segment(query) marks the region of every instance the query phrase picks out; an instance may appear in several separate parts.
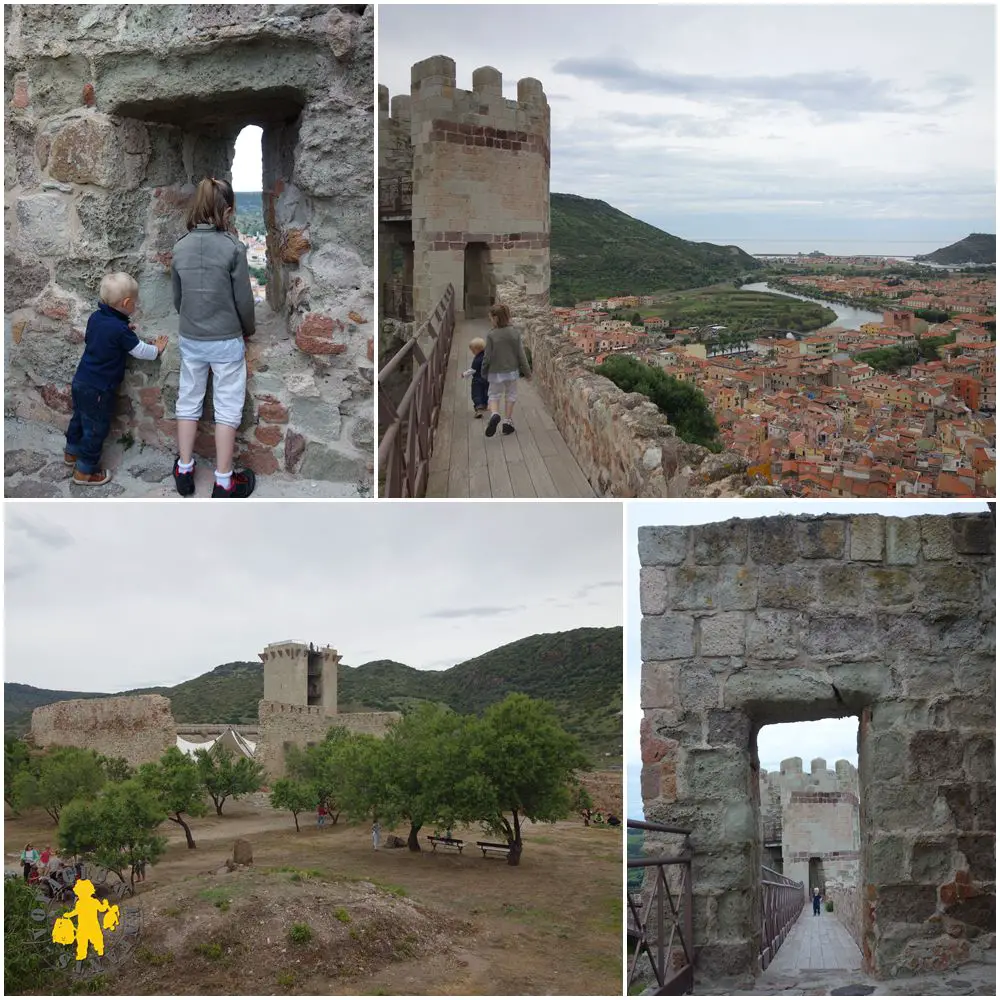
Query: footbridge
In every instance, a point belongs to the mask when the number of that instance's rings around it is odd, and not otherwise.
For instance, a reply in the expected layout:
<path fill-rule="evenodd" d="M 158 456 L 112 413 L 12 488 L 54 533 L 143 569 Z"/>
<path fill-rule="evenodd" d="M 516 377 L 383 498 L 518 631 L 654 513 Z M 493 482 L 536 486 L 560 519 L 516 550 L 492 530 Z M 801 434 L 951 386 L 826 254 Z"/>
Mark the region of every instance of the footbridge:
<path fill-rule="evenodd" d="M 591 497 L 595 494 L 531 380 L 521 380 L 514 415 L 515 434 L 485 437 L 485 420 L 474 418 L 469 381 L 460 376 L 472 360 L 468 345 L 475 337 L 485 337 L 490 325 L 487 319 L 456 319 L 454 286 L 449 285 L 429 318 L 379 372 L 379 495 L 385 497 Z M 413 297 L 403 288 L 393 291 L 392 301 L 405 306 Z"/>

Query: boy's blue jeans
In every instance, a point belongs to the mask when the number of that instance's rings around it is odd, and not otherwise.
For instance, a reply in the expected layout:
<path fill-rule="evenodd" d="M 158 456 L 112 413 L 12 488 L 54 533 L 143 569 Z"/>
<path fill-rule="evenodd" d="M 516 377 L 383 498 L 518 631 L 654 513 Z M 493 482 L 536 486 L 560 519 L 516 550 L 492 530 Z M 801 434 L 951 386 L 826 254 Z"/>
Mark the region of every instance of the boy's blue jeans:
<path fill-rule="evenodd" d="M 72 386 L 73 413 L 66 435 L 66 453 L 76 458 L 75 468 L 82 473 L 91 474 L 101 471 L 101 458 L 104 442 L 109 432 L 115 409 L 117 394 L 114 390 L 103 390 L 74 382 Z"/>

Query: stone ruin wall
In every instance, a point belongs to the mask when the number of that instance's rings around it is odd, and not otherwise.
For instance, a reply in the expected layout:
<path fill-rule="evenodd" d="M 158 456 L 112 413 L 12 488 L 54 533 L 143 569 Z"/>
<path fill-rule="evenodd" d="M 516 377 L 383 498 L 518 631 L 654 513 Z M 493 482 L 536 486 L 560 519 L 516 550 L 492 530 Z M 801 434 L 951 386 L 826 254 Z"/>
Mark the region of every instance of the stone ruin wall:
<path fill-rule="evenodd" d="M 185 233 L 184 214 L 195 185 L 205 175 L 229 178 L 235 137 L 245 124 L 262 125 L 264 215 L 268 230 L 268 306 L 257 305 L 257 333 L 248 345 L 248 395 L 239 437 L 241 462 L 264 474 L 284 470 L 306 478 L 370 484 L 373 441 L 372 400 L 373 362 L 372 130 L 373 8 L 359 5 L 5 5 L 5 414 L 66 426 L 71 408 L 70 385 L 102 274 L 123 269 L 140 279 L 140 336 L 172 335 L 166 353 L 155 363 L 129 359 L 112 433 L 173 451 L 179 358 L 169 270 L 173 244 Z M 213 457 L 210 391 L 195 450 Z"/>
<path fill-rule="evenodd" d="M 734 453 L 713 454 L 708 449 L 684 442 L 657 406 L 641 393 L 625 393 L 606 377 L 596 374 L 588 358 L 566 338 L 554 324 L 548 301 L 531 301 L 517 280 L 498 285 L 498 300 L 510 306 L 515 323 L 524 326 L 532 360 L 534 382 L 560 432 L 597 495 L 614 498 L 768 496 L 785 496 L 781 488 L 752 482 L 746 475 L 747 461 Z"/>
<path fill-rule="evenodd" d="M 859 792 L 857 770 L 848 760 L 837 760 L 834 770 L 828 769 L 824 759 L 816 758 L 811 763 L 809 773 L 804 773 L 802 758 L 794 757 L 782 761 L 778 772 L 761 770 L 759 784 L 761 842 L 782 841 L 782 873 L 803 882 L 807 896 L 809 891 L 808 858 L 817 857 L 823 862 L 825 887 L 852 885 L 857 883 L 859 840 L 858 812 Z"/>
<path fill-rule="evenodd" d="M 548 303 L 550 214 L 549 192 L 550 111 L 541 83 L 529 77 L 518 81 L 516 102 L 502 97 L 502 74 L 490 66 L 473 70 L 471 91 L 457 88 L 455 61 L 445 56 L 434 56 L 412 66 L 410 98 L 397 98 L 392 105 L 393 117 L 402 124 L 409 116 L 413 164 L 413 208 L 412 212 L 414 309 L 418 322 L 429 316 L 450 282 L 456 289 L 456 314 L 464 316 L 465 260 L 467 244 L 482 243 L 488 248 L 487 276 L 492 289 L 507 279 L 516 279 L 529 297 Z M 396 163 L 405 162 L 406 154 L 398 153 Z M 476 294 L 493 298 L 486 288 Z"/>
<path fill-rule="evenodd" d="M 141 695 L 118 698 L 78 699 L 64 701 L 36 708 L 32 714 L 30 738 L 38 747 L 70 746 L 88 749 L 110 757 L 124 757 L 132 767 L 159 759 L 165 751 L 176 744 L 177 728 L 173 718 L 169 699 L 159 695 Z"/>
<path fill-rule="evenodd" d="M 582 786 L 590 795 L 594 803 L 592 811 L 601 811 L 605 817 L 612 813 L 624 822 L 622 776 L 620 771 L 594 771 L 592 772 L 582 772 L 577 775 Z"/>
<path fill-rule="evenodd" d="M 295 705 L 261 700 L 258 707 L 259 723 L 259 739 L 254 758 L 264 766 L 268 779 L 273 780 L 285 775 L 284 753 L 286 746 L 293 745 L 304 748 L 311 743 L 321 742 L 331 727 L 342 727 L 352 732 L 384 736 L 390 725 L 402 718 L 399 712 L 343 713 L 331 712 L 319 706 Z"/>
<path fill-rule="evenodd" d="M 639 531 L 642 674 L 642 792 L 646 819 L 692 829 L 696 966 L 708 978 L 754 971 L 759 951 L 759 779 L 755 735 L 764 724 L 859 715 L 861 942 L 865 970 L 880 978 L 959 965 L 995 944 L 995 524 L 991 514 L 889 518 L 874 515 L 764 518 L 686 527 L 643 527 Z"/>

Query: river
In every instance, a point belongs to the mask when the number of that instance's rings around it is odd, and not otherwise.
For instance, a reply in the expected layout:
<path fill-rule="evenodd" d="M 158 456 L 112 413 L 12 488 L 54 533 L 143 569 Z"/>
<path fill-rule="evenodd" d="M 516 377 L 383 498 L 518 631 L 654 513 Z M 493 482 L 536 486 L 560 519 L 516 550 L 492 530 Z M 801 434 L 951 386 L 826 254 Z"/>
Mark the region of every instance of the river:
<path fill-rule="evenodd" d="M 769 292 L 794 298 L 818 303 L 834 311 L 837 317 L 836 321 L 832 324 L 846 329 L 859 330 L 863 324 L 873 322 L 882 323 L 883 318 L 882 314 L 863 309 L 852 307 L 842 303 L 787 292 L 783 290 L 771 288 L 765 281 L 741 285 L 741 290 L 761 292 Z"/>

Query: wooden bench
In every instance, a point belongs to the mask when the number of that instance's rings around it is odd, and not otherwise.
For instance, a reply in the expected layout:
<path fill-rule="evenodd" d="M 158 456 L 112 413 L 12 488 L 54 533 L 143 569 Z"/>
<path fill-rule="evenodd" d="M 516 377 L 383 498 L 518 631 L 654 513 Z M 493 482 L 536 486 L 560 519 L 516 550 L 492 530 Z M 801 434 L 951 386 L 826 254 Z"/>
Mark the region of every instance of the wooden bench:
<path fill-rule="evenodd" d="M 500 854 L 506 857 L 509 856 L 511 848 L 509 844 L 503 844 L 483 842 L 477 842 L 477 846 L 482 850 L 484 859 L 489 851 Z"/>
<path fill-rule="evenodd" d="M 432 844 L 432 851 L 436 851 L 437 846 L 449 847 L 456 848 L 461 855 L 464 845 L 464 841 L 459 839 L 443 837 L 439 837 L 428 835 L 427 838 Z"/>

